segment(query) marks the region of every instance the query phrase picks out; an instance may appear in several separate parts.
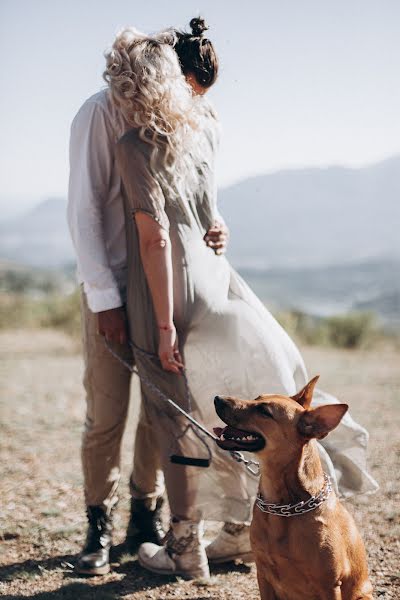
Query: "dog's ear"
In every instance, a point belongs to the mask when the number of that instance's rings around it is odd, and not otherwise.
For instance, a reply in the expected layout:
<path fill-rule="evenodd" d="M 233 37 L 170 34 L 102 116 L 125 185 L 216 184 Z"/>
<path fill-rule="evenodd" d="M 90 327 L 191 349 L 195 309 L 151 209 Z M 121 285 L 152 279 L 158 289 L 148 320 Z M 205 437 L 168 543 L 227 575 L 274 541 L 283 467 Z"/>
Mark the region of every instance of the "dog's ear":
<path fill-rule="evenodd" d="M 299 392 L 295 395 L 290 397 L 297 402 L 306 409 L 310 406 L 312 399 L 315 386 L 319 378 L 319 374 L 306 384 L 306 386 Z"/>
<path fill-rule="evenodd" d="M 299 419 L 297 427 L 300 434 L 308 438 L 315 438 L 322 439 L 332 430 L 337 426 L 348 409 L 348 404 L 333 404 L 320 406 L 314 409 L 307 410 L 302 413 Z"/>

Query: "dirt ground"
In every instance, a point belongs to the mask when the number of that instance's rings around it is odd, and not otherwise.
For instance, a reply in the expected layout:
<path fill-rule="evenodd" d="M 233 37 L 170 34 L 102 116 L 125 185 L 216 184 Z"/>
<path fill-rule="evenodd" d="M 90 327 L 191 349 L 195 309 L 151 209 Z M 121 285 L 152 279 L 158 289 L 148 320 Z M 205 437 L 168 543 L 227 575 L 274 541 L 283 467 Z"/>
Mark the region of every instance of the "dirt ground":
<path fill-rule="evenodd" d="M 73 571 L 73 562 L 80 549 L 85 530 L 79 450 L 84 404 L 81 382 L 82 363 L 76 345 L 67 337 L 55 331 L 2 331 L 0 335 L 0 438 L 1 450 L 0 483 L 0 595 L 10 600 L 27 597 L 43 600 L 76 599 L 82 600 L 145 599 L 249 600 L 259 598 L 253 566 L 231 564 L 214 570 L 211 584 L 148 575 L 138 564 L 135 557 L 126 553 L 122 545 L 128 514 L 129 499 L 127 485 L 130 464 L 137 393 L 133 389 L 132 410 L 124 441 L 123 460 L 123 480 L 117 519 L 113 569 L 109 575 L 90 579 L 78 578 Z M 369 469 L 382 486 L 377 494 L 348 503 L 364 535 L 368 552 L 371 575 L 375 589 L 375 599 L 400 599 L 399 516 L 400 485 L 399 480 L 399 414 L 400 352 L 386 345 L 372 351 L 342 351 L 331 349 L 305 348 L 304 353 L 310 374 L 321 373 L 321 386 L 350 404 L 353 416 L 371 431 Z"/>

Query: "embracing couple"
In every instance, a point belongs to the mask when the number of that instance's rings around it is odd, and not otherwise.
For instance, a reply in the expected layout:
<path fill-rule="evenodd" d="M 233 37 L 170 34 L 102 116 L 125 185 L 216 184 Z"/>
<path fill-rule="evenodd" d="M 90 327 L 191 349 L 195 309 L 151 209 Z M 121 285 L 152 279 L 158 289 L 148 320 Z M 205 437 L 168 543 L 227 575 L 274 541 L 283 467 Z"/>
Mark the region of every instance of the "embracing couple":
<path fill-rule="evenodd" d="M 106 59 L 105 79 L 109 87 L 84 102 L 71 128 L 68 220 L 77 255 L 79 279 L 82 285 L 82 314 L 87 410 L 82 455 L 88 523 L 87 539 L 76 568 L 81 574 L 101 574 L 109 571 L 112 523 L 120 474 L 120 447 L 128 409 L 131 372 L 108 351 L 104 337 L 117 355 L 137 367 L 141 380 L 141 409 L 136 433 L 132 474 L 130 479 L 131 513 L 126 539 L 131 549 L 137 549 L 141 565 L 153 572 L 188 577 L 209 577 L 209 563 L 251 558 L 249 526 L 258 481 L 219 447 L 207 448 L 177 411 L 164 402 L 159 394 L 173 399 L 209 428 L 216 424 L 213 401 L 215 394 L 254 398 L 261 391 L 292 395 L 309 381 L 303 360 L 294 343 L 224 257 L 228 232 L 216 204 L 215 165 L 219 133 L 217 117 L 205 95 L 218 76 L 218 59 L 203 19 L 191 19 L 191 33 L 169 30 L 149 36 L 130 28 L 118 34 Z M 368 433 L 347 414 L 337 429 L 318 446 L 324 467 L 342 496 L 369 491 L 376 487 L 364 466 Z M 206 547 L 203 537 L 203 519 L 222 522 L 219 535 Z M 213 456 L 209 468 L 172 463 L 170 456 L 205 458 Z M 166 491 L 171 515 L 169 532 L 164 535 L 159 514 Z M 336 400 L 319 389 L 313 403 L 332 403 Z M 243 206 L 244 235 L 246 215 L 251 206 Z"/>

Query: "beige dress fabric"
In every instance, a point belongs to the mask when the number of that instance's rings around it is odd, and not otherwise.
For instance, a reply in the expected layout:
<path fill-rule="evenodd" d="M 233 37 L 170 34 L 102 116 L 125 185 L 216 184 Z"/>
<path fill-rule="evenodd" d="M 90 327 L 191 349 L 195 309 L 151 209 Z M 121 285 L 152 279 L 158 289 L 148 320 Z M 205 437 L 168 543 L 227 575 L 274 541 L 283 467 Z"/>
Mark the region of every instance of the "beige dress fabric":
<path fill-rule="evenodd" d="M 133 216 L 138 210 L 148 213 L 169 231 L 172 247 L 174 279 L 174 319 L 185 364 L 194 415 L 209 429 L 220 424 L 214 410 L 213 400 L 216 395 L 234 395 L 245 398 L 255 398 L 261 393 L 295 394 L 309 379 L 300 353 L 290 338 L 224 257 L 215 255 L 204 243 L 203 236 L 214 221 L 216 199 L 213 180 L 216 134 L 213 118 L 204 121 L 203 153 L 201 163 L 194 165 L 199 173 L 198 183 L 190 197 L 177 197 L 165 183 L 169 176 L 161 164 L 155 169 L 150 168 L 150 145 L 140 139 L 137 130 L 131 130 L 119 141 L 116 154 L 124 189 L 128 255 L 128 278 L 127 305 L 132 341 L 142 349 L 153 354 L 154 358 L 136 354 L 136 363 L 142 376 L 150 379 L 157 387 L 183 407 L 188 408 L 183 377 L 163 371 L 157 358 L 158 330 L 150 294 L 140 257 L 138 233 Z M 206 457 L 206 451 L 192 433 L 181 437 L 187 422 L 149 390 L 146 395 L 146 409 L 161 451 L 166 486 L 172 514 L 181 518 L 204 518 L 213 520 L 245 522 L 249 520 L 258 484 L 257 478 L 249 474 L 227 454 L 211 443 L 213 459 L 210 468 L 190 467 L 172 464 L 169 460 L 170 453 L 180 453 L 191 456 Z M 332 477 L 342 496 L 375 491 L 378 486 L 366 470 L 367 432 L 347 414 L 339 426 L 319 446 L 325 469 Z M 316 393 L 314 404 L 338 402 L 320 390 Z"/>

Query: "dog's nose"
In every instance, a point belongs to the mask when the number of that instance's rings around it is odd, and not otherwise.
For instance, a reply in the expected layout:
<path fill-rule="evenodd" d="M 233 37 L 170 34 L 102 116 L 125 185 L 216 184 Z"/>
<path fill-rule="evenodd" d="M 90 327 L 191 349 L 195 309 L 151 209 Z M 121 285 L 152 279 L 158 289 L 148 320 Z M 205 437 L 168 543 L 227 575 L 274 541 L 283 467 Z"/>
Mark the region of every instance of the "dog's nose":
<path fill-rule="evenodd" d="M 224 399 L 223 398 L 219 396 L 215 396 L 214 401 L 215 408 L 216 407 L 220 406 L 224 403 Z"/>

